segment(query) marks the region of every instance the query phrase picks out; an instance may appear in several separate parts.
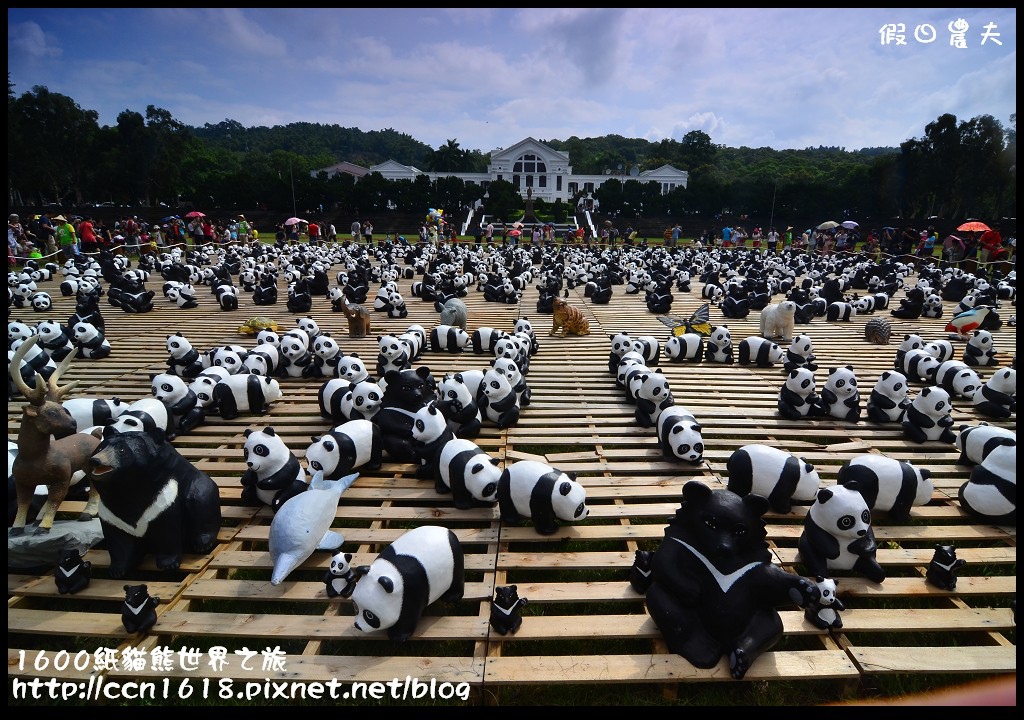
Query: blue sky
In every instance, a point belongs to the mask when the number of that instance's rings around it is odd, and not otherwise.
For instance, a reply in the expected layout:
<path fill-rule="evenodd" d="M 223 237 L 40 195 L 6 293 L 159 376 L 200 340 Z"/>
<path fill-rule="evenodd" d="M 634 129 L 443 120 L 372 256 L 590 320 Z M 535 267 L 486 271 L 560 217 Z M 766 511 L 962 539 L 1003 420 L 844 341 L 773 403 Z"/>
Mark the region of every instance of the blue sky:
<path fill-rule="evenodd" d="M 681 9 L 319 9 L 159 8 L 146 9 L 8 8 L 8 75 L 17 96 L 39 84 L 99 113 L 100 125 L 113 125 L 124 109 L 143 114 L 150 103 L 192 127 L 232 119 L 248 127 L 310 122 L 373 130 L 392 128 L 436 148 L 453 138 L 463 149 L 489 152 L 530 136 L 542 140 L 619 135 L 657 141 L 701 129 L 717 145 L 779 148 L 893 146 L 924 133 L 925 125 L 947 112 L 962 120 L 989 113 L 1007 127 L 1016 108 L 1016 10 L 1011 8 Z M 903 24 L 905 43 L 882 43 L 883 26 Z M 950 28 L 966 21 L 965 47 L 954 47 Z"/>

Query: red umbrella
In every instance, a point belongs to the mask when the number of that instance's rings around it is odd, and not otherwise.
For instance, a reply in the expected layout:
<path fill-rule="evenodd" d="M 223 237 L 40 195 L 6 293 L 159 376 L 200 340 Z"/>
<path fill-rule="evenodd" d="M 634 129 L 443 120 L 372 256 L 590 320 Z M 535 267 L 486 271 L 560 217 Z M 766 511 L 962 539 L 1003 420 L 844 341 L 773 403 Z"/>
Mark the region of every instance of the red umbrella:
<path fill-rule="evenodd" d="M 509 231 L 508 235 L 514 237 L 518 237 L 521 235 L 521 231 L 517 229 L 512 229 L 514 230 Z"/>
<path fill-rule="evenodd" d="M 188 213 L 183 217 L 188 218 L 205 217 L 205 214 L 199 211 L 192 211 Z"/>
<path fill-rule="evenodd" d="M 985 232 L 991 229 L 986 223 L 978 221 L 969 221 L 957 227 L 957 231 L 970 232 Z"/>

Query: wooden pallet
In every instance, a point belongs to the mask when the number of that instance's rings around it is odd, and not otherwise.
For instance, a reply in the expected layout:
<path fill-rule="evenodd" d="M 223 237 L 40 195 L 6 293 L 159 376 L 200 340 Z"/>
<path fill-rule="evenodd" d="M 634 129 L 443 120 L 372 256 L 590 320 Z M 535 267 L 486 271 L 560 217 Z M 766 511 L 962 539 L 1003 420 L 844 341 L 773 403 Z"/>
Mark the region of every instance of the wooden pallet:
<path fill-rule="evenodd" d="M 267 544 L 271 513 L 239 502 L 244 430 L 272 425 L 300 458 L 313 436 L 331 427 L 318 413 L 316 393 L 323 381 L 281 380 L 284 396 L 265 417 L 213 418 L 173 442 L 182 454 L 216 481 L 222 497 L 223 525 L 217 546 L 206 556 L 188 556 L 179 572 L 157 573 L 151 562 L 131 576 L 161 598 L 158 623 L 147 636 L 129 636 L 119 622 L 123 582 L 106 579 L 107 553 L 92 549 L 93 581 L 75 596 L 59 596 L 51 573 L 8 572 L 9 679 L 49 678 L 116 683 L 130 679 L 218 681 L 381 682 L 409 678 L 468 684 L 476 701 L 531 703 L 543 687 L 629 685 L 632 701 L 673 702 L 673 687 L 696 691 L 707 683 L 733 682 L 725 662 L 705 671 L 668 652 L 642 601 L 626 580 L 636 549 L 656 549 L 687 480 L 723 487 L 729 454 L 742 445 L 759 441 L 789 450 L 814 463 L 827 486 L 845 460 L 875 451 L 931 469 L 936 491 L 929 505 L 914 509 L 910 523 L 874 518 L 881 562 L 890 577 L 880 586 L 850 574 L 837 574 L 847 607 L 841 632 L 819 631 L 794 607 L 781 609 L 785 637 L 754 664 L 745 681 L 835 681 L 838 697 L 864 692 L 880 677 L 932 673 L 951 685 L 957 678 L 1015 673 L 1016 529 L 976 524 L 958 507 L 957 490 L 970 474 L 951 445 L 907 441 L 898 427 L 827 420 L 787 421 L 775 411 L 782 370 L 707 363 L 661 364 L 677 400 L 701 420 L 707 450 L 700 466 L 663 460 L 654 431 L 639 427 L 607 368 L 611 333 L 667 337 L 667 331 L 637 295 L 625 295 L 620 285 L 608 306 L 592 306 L 579 288 L 569 298 L 589 316 L 589 337 L 549 338 L 550 317 L 535 312 L 536 290 L 528 289 L 522 307 L 488 303 L 476 291 L 468 295 L 469 325 L 510 329 L 520 314 L 532 320 L 540 345 L 527 378 L 534 397 L 517 424 L 504 432 L 486 423 L 477 444 L 505 463 L 537 458 L 576 474 L 587 490 L 591 515 L 585 522 L 542 537 L 527 524 L 501 524 L 496 508 L 458 510 L 427 481 L 415 479 L 411 465 L 386 461 L 378 471 L 364 473 L 341 498 L 334 527 L 344 533 L 354 564 L 366 563 L 406 529 L 426 523 L 448 526 L 458 535 L 466 552 L 467 594 L 455 607 L 430 606 L 413 640 L 401 645 L 355 630 L 349 601 L 327 599 L 321 578 L 330 554 L 316 553 L 282 585 L 271 586 Z M 269 314 L 286 329 L 296 324 L 284 306 L 254 307 L 244 293 L 239 311 L 221 312 L 204 286 L 197 287 L 201 307 L 182 311 L 160 297 L 158 281 L 149 283 L 158 291 L 156 311 L 136 316 L 102 304 L 113 353 L 106 360 L 76 360 L 66 378 L 80 381 L 75 396 L 139 398 L 149 395 L 149 375 L 165 369 L 165 336 L 180 330 L 199 350 L 224 344 L 254 345 L 235 330 L 248 316 Z M 797 329 L 812 336 L 821 368 L 853 364 L 865 396 L 882 371 L 891 367 L 898 337 L 913 331 L 930 340 L 944 337 L 945 320 L 900 321 L 883 312 L 893 323 L 894 344 L 876 347 L 863 341 L 864 317 L 829 324 L 820 318 Z M 166 667 L 33 669 L 37 654 L 137 648 L 149 657 L 159 648 L 209 648 L 228 647 L 226 666 L 190 668 L 177 658 Z M 429 329 L 438 322 L 432 304 L 416 299 L 402 282 L 410 317 L 390 320 L 375 312 L 371 339 L 348 340 L 344 317 L 319 298 L 310 314 L 350 352 L 357 352 L 373 367 L 377 334 L 402 332 L 413 322 Z M 796 547 L 807 506 L 797 506 L 789 515 L 768 514 L 768 539 L 778 565 L 800 573 Z M 500 636 L 487 623 L 494 587 L 512 583 L 529 602 L 519 632 Z M 953 593 L 925 584 L 925 568 L 936 543 L 953 542 L 967 564 Z M 421 361 L 438 377 L 449 371 L 484 368 L 487 357 L 425 353 Z M 49 314 L 13 309 L 10 317 L 32 324 L 47 317 L 66 321 L 74 300 L 60 297 L 57 280 L 41 285 L 55 300 Z M 269 670 L 232 652 L 281 648 L 285 665 Z M 687 316 L 701 303 L 699 282 L 690 294 L 677 294 L 672 315 Z M 756 311 L 744 320 L 726 320 L 735 341 L 758 333 Z M 997 349 L 1008 362 L 1015 354 L 1015 333 L 1009 329 L 996 333 Z M 957 400 L 953 417 L 963 424 L 993 422 Z M 8 436 L 16 438 L 21 402 L 8 403 Z M 83 504 L 68 500 L 61 515 L 70 518 Z"/>

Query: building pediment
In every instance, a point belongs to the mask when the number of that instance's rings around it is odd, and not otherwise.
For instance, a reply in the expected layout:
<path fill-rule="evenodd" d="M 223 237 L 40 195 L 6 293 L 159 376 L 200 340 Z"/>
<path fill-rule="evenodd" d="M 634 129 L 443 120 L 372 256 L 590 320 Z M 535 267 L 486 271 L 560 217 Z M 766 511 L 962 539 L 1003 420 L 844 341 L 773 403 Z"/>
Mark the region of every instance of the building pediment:
<path fill-rule="evenodd" d="M 559 161 L 567 165 L 569 164 L 569 153 L 556 150 L 530 136 L 513 145 L 499 150 L 493 150 L 490 154 L 492 165 L 502 161 L 507 163 L 511 162 L 524 154 L 531 153 L 539 156 L 549 163 Z"/>

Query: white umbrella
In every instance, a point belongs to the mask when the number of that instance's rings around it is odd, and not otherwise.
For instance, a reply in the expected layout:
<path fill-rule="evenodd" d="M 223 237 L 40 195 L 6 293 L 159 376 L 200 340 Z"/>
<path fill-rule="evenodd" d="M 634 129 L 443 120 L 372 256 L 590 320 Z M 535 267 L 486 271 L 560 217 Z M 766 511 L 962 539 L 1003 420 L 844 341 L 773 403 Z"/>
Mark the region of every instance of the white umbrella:
<path fill-rule="evenodd" d="M 839 222 L 829 220 L 822 223 L 817 226 L 816 229 L 821 230 L 828 230 L 833 229 L 839 226 Z"/>
<path fill-rule="evenodd" d="M 294 225 L 300 223 L 305 223 L 309 221 L 295 217 L 287 219 L 284 223 L 286 225 Z"/>
<path fill-rule="evenodd" d="M 855 229 L 859 228 L 859 224 L 854 221 L 847 220 L 841 223 L 842 227 L 849 229 Z"/>

